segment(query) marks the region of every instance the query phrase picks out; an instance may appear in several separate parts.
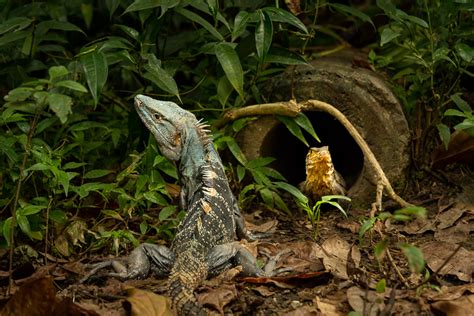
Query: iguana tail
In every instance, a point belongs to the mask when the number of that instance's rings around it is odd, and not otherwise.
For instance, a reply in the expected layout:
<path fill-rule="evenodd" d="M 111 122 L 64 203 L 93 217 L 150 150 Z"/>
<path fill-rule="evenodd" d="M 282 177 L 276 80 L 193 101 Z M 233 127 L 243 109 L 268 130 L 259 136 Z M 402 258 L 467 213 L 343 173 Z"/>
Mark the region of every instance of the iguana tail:
<path fill-rule="evenodd" d="M 207 275 L 207 266 L 203 255 L 196 254 L 191 251 L 192 247 L 182 252 L 177 254 L 168 282 L 168 288 L 170 297 L 171 297 L 173 309 L 180 315 L 197 315 L 202 316 L 207 315 L 207 313 L 203 306 L 198 303 L 194 295 L 194 291 L 200 283 L 206 279 Z"/>

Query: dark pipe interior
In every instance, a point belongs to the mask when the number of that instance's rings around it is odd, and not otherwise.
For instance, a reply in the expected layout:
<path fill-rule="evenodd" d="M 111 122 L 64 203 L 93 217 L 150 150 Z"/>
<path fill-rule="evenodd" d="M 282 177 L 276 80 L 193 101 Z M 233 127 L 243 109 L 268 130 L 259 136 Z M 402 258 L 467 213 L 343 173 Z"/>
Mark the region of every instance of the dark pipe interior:
<path fill-rule="evenodd" d="M 312 123 L 317 135 L 320 139 L 322 143 L 319 143 L 307 133 L 304 132 L 305 137 L 311 147 L 316 147 L 329 146 L 329 148 L 335 168 L 343 177 L 346 183 L 346 187 L 349 188 L 353 185 L 359 176 L 363 167 L 363 154 L 358 145 L 339 121 L 326 112 L 305 112 Z M 262 155 L 276 157 L 277 161 L 274 162 L 273 167 L 281 173 L 292 184 L 297 185 L 305 179 L 305 159 L 308 149 L 304 143 L 299 140 L 289 132 L 285 125 L 280 123 L 268 133 L 262 144 Z"/>

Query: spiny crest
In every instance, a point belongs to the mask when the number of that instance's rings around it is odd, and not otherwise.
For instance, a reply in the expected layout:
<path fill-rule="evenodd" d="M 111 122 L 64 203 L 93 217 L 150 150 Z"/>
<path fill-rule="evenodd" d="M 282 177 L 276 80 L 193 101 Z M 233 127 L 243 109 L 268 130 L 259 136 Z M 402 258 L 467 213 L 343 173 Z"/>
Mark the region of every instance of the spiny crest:
<path fill-rule="evenodd" d="M 211 132 L 209 128 L 211 126 L 202 120 L 204 119 L 201 119 L 197 121 L 196 125 L 196 129 L 199 137 L 204 146 L 208 146 L 211 141 L 210 132 Z"/>

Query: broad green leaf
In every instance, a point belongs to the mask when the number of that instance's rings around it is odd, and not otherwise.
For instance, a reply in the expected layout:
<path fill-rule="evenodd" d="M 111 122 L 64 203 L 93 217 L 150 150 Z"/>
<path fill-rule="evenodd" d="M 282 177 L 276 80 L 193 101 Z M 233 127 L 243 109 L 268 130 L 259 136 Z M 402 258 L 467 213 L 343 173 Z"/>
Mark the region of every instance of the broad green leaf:
<path fill-rule="evenodd" d="M 30 236 L 31 232 L 30 224 L 27 217 L 18 213 L 17 212 L 16 220 L 20 228 L 26 235 Z"/>
<path fill-rule="evenodd" d="M 232 31 L 232 39 L 231 41 L 233 42 L 245 32 L 249 18 L 249 13 L 245 11 L 239 11 L 234 20 L 234 25 Z"/>
<path fill-rule="evenodd" d="M 260 63 L 264 62 L 268 51 L 270 48 L 272 42 L 273 32 L 273 27 L 271 19 L 265 11 L 259 10 L 259 20 L 256 27 L 255 34 L 255 39 L 257 54 L 259 58 Z"/>
<path fill-rule="evenodd" d="M 242 99 L 244 98 L 243 84 L 244 78 L 242 66 L 238 56 L 234 49 L 230 44 L 224 42 L 218 44 L 215 49 L 216 56 L 224 71 L 229 81 L 237 92 L 238 92 Z"/>
<path fill-rule="evenodd" d="M 292 195 L 298 200 L 304 203 L 308 203 L 308 199 L 299 189 L 292 185 L 286 182 L 275 182 L 274 185 L 278 188 L 286 191 Z"/>
<path fill-rule="evenodd" d="M 29 204 L 17 210 L 17 215 L 26 216 L 32 215 L 38 213 L 42 210 L 46 208 L 46 206 L 42 205 L 33 205 Z"/>
<path fill-rule="evenodd" d="M 124 25 L 117 24 L 115 26 L 122 30 L 122 31 L 130 37 L 135 40 L 138 40 L 140 33 L 135 29 L 131 27 Z"/>
<path fill-rule="evenodd" d="M 157 59 L 155 55 L 151 54 L 148 57 L 148 64 L 144 66 L 147 73 L 145 73 L 144 77 L 156 84 L 160 88 L 165 91 L 175 96 L 181 101 L 178 88 L 176 83 L 172 76 L 165 70 L 161 66 L 161 62 Z"/>
<path fill-rule="evenodd" d="M 374 249 L 374 253 L 375 257 L 379 260 L 382 260 L 388 246 L 388 241 L 387 239 L 383 239 L 377 243 Z"/>
<path fill-rule="evenodd" d="M 380 42 L 380 46 L 384 46 L 386 44 L 390 42 L 401 35 L 400 33 L 393 30 L 389 27 L 385 27 L 382 31 L 380 35 L 381 37 Z"/>
<path fill-rule="evenodd" d="M 66 76 L 70 73 L 69 72 L 66 67 L 62 66 L 53 66 L 49 68 L 48 73 L 50 77 L 51 82 L 52 81 L 57 78 L 61 77 Z"/>
<path fill-rule="evenodd" d="M 467 114 L 472 112 L 472 110 L 468 103 L 464 100 L 461 98 L 460 93 L 456 93 L 458 94 L 451 95 L 450 99 L 455 103 L 460 110 Z"/>
<path fill-rule="evenodd" d="M 464 43 L 457 43 L 455 46 L 456 51 L 459 56 L 466 62 L 469 63 L 474 60 L 474 48 Z"/>
<path fill-rule="evenodd" d="M 66 95 L 55 93 L 50 93 L 48 96 L 48 101 L 50 109 L 55 113 L 60 120 L 63 125 L 67 120 L 68 116 L 68 115 L 72 113 L 71 107 L 72 107 L 73 102 L 72 98 Z"/>
<path fill-rule="evenodd" d="M 149 191 L 143 194 L 144 198 L 151 202 L 162 206 L 165 206 L 169 204 L 165 198 L 160 193 L 153 191 Z"/>
<path fill-rule="evenodd" d="M 260 167 L 259 170 L 265 175 L 276 180 L 285 181 L 287 180 L 285 178 L 282 174 L 276 170 L 272 168 L 268 167 Z"/>
<path fill-rule="evenodd" d="M 296 27 L 302 31 L 306 34 L 308 34 L 308 31 L 306 27 L 302 21 L 295 16 L 289 12 L 280 8 L 272 7 L 266 7 L 262 9 L 264 12 L 269 13 L 270 17 L 273 22 L 280 22 L 287 23 Z"/>
<path fill-rule="evenodd" d="M 239 162 L 241 165 L 245 166 L 248 162 L 247 158 L 245 156 L 238 145 L 234 138 L 230 137 L 223 137 L 229 149 L 234 156 Z"/>
<path fill-rule="evenodd" d="M 51 210 L 49 213 L 49 220 L 53 221 L 60 224 L 64 224 L 67 222 L 68 218 L 67 214 L 64 211 L 56 209 L 57 210 Z"/>
<path fill-rule="evenodd" d="M 217 85 L 217 96 L 220 103 L 224 107 L 227 102 L 227 101 L 233 90 L 233 88 L 226 76 L 222 76 L 219 81 Z"/>
<path fill-rule="evenodd" d="M 107 80 L 108 74 L 108 66 L 106 57 L 104 53 L 95 50 L 91 52 L 80 57 L 80 61 L 83 67 L 86 78 L 89 88 L 91 94 L 94 100 L 95 105 L 98 105 L 99 96 Z"/>
<path fill-rule="evenodd" d="M 373 218 L 366 219 L 362 224 L 359 230 L 359 240 L 361 241 L 367 231 L 371 230 L 375 224 L 376 220 L 376 217 L 371 217 Z"/>
<path fill-rule="evenodd" d="M 368 22 L 369 23 L 375 28 L 375 26 L 369 16 L 357 9 L 353 7 L 342 4 L 336 3 L 329 3 L 329 6 L 333 8 L 337 11 L 341 13 L 350 15 L 358 18 L 364 22 Z"/>
<path fill-rule="evenodd" d="M 92 170 L 86 173 L 83 178 L 86 179 L 91 179 L 100 178 L 114 172 L 112 170 L 104 169 L 94 169 L 96 170 Z"/>
<path fill-rule="evenodd" d="M 224 38 L 217 29 L 208 22 L 203 18 L 197 14 L 184 8 L 179 7 L 175 9 L 175 13 L 176 12 L 182 15 L 193 22 L 194 22 L 200 25 L 205 29 L 218 40 L 220 41 L 224 41 Z"/>
<path fill-rule="evenodd" d="M 299 126 L 296 122 L 294 118 L 287 117 L 283 116 L 277 116 L 278 119 L 286 126 L 289 131 L 301 141 L 308 147 L 309 147 L 309 145 L 304 136 Z"/>
<path fill-rule="evenodd" d="M 116 10 L 119 6 L 121 2 L 121 0 L 105 0 L 105 2 L 106 6 L 109 11 L 109 18 L 112 18 Z"/>
<path fill-rule="evenodd" d="M 460 111 L 456 109 L 449 109 L 445 111 L 444 116 L 452 116 L 465 117 L 466 115 L 465 113 Z"/>
<path fill-rule="evenodd" d="M 75 25 L 71 23 L 64 21 L 52 20 L 48 20 L 50 21 L 44 21 L 37 24 L 36 30 L 37 34 L 41 36 L 45 34 L 51 29 L 63 31 L 74 31 L 79 32 L 85 35 L 86 35 L 82 29 Z"/>
<path fill-rule="evenodd" d="M 238 166 L 237 164 L 237 172 L 238 182 L 240 182 L 244 179 L 246 171 L 246 170 L 243 166 L 239 164 Z"/>
<path fill-rule="evenodd" d="M 430 28 L 429 27 L 428 23 L 424 20 L 415 16 L 409 15 L 407 13 L 405 18 L 413 23 L 418 25 L 422 27 L 428 29 L 426 28 Z M 399 12 L 403 12 L 404 11 L 398 10 Z"/>
<path fill-rule="evenodd" d="M 420 273 L 424 269 L 425 263 L 423 255 L 420 249 L 412 245 L 405 243 L 398 245 L 408 260 L 408 264 L 410 269 L 414 272 Z"/>
<path fill-rule="evenodd" d="M 169 206 L 166 206 L 160 211 L 159 216 L 159 220 L 163 221 L 169 218 L 172 214 L 176 212 L 176 206 L 172 205 L 167 205 Z"/>
<path fill-rule="evenodd" d="M 57 87 L 62 87 L 66 88 L 80 92 L 87 93 L 88 91 L 83 85 L 77 82 L 70 80 L 66 80 L 58 82 L 57 82 L 53 85 Z"/>
<path fill-rule="evenodd" d="M 274 203 L 277 208 L 284 211 L 285 212 L 289 215 L 291 216 L 292 214 L 288 207 L 281 197 L 275 192 L 272 191 Z"/>
<path fill-rule="evenodd" d="M 0 47 L 9 43 L 24 39 L 31 34 L 30 32 L 26 31 L 17 31 L 19 32 L 8 33 L 0 37 Z"/>
<path fill-rule="evenodd" d="M 9 91 L 7 95 L 4 98 L 5 101 L 10 102 L 19 102 L 24 101 L 30 97 L 35 91 L 35 89 L 27 87 L 20 87 Z"/>
<path fill-rule="evenodd" d="M 386 288 L 386 280 L 387 279 L 383 278 L 378 282 L 377 283 L 375 288 L 377 293 L 382 294 L 385 292 Z"/>
<path fill-rule="evenodd" d="M 93 5 L 90 3 L 81 3 L 80 8 L 83 18 L 85 24 L 88 30 L 89 30 L 93 19 L 94 9 Z"/>
<path fill-rule="evenodd" d="M 177 6 L 180 2 L 180 0 L 135 0 L 132 4 L 127 7 L 124 13 L 124 14 L 130 12 L 142 10 L 150 9 L 158 7 L 162 7 L 162 15 L 168 9 Z"/>
<path fill-rule="evenodd" d="M 296 53 L 290 51 L 286 49 L 284 49 L 277 47 L 271 47 L 267 55 L 266 54 L 265 62 L 268 63 L 277 63 L 287 65 L 307 65 L 306 61 L 303 57 Z"/>
<path fill-rule="evenodd" d="M 261 157 L 251 160 L 249 160 L 246 166 L 248 168 L 257 168 L 265 166 L 276 160 L 275 158 L 271 157 Z"/>
<path fill-rule="evenodd" d="M 436 125 L 441 139 L 447 151 L 449 144 L 451 136 L 450 128 L 446 125 L 441 123 Z"/>
<path fill-rule="evenodd" d="M 65 164 L 64 164 L 62 168 L 63 170 L 74 169 L 87 165 L 87 163 L 82 162 L 69 162 Z"/>
<path fill-rule="evenodd" d="M 267 188 L 264 188 L 259 191 L 260 197 L 261 195 L 263 202 L 264 200 L 265 205 L 271 209 L 274 207 L 274 201 L 272 192 Z"/>
<path fill-rule="evenodd" d="M 11 243 L 12 231 L 13 230 L 16 228 L 11 226 L 13 225 L 12 217 L 8 217 L 3 224 L 3 228 L 2 230 L 3 236 L 7 242 L 8 245 L 12 244 Z"/>
<path fill-rule="evenodd" d="M 454 129 L 457 130 L 470 130 L 474 128 L 474 119 L 468 120 L 467 119 L 462 122 L 454 126 Z"/>
<path fill-rule="evenodd" d="M 307 116 L 303 113 L 301 112 L 294 118 L 295 122 L 306 131 L 316 140 L 319 142 L 321 142 L 314 129 L 311 122 Z"/>
<path fill-rule="evenodd" d="M 34 20 L 24 17 L 14 17 L 0 24 L 0 35 L 6 33 L 11 33 L 19 31 L 29 26 L 33 21 Z"/>

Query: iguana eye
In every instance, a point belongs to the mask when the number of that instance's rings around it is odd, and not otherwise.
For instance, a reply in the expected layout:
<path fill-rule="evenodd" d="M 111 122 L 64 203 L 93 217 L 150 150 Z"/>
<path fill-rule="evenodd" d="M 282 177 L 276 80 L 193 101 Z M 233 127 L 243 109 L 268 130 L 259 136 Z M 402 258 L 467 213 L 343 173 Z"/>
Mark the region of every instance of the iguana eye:
<path fill-rule="evenodd" d="M 154 117 L 156 121 L 161 121 L 163 118 L 163 116 L 157 113 L 156 114 L 155 112 Z"/>

